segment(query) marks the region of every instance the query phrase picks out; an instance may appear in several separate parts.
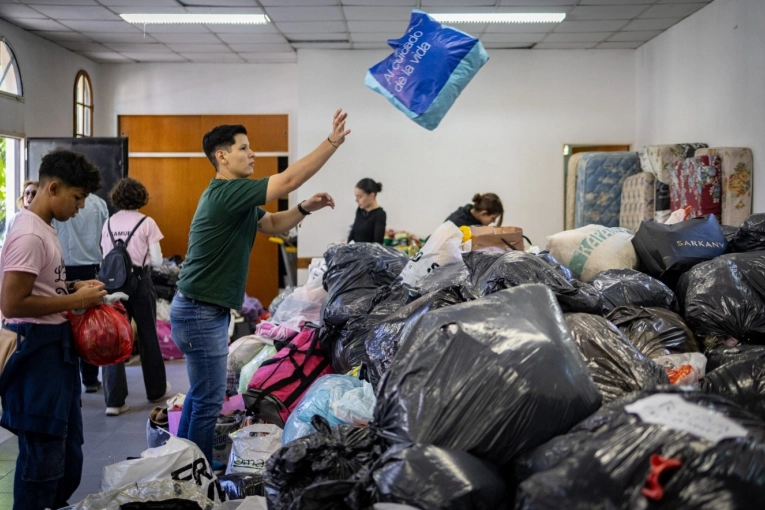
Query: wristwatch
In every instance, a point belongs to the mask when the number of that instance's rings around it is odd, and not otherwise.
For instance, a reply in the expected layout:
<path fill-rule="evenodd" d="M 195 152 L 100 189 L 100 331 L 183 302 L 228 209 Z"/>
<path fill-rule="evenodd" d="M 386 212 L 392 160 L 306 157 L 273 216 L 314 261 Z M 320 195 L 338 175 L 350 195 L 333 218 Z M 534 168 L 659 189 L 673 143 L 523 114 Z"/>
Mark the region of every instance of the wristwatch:
<path fill-rule="evenodd" d="M 298 211 L 303 215 L 306 216 L 312 214 L 306 210 L 302 207 L 302 203 L 305 201 L 301 201 L 297 206 Z"/>
<path fill-rule="evenodd" d="M 75 280 L 67 283 L 67 291 L 70 295 L 71 294 L 75 292 L 74 286 L 75 288 L 76 283 L 80 282 L 80 280 Z"/>

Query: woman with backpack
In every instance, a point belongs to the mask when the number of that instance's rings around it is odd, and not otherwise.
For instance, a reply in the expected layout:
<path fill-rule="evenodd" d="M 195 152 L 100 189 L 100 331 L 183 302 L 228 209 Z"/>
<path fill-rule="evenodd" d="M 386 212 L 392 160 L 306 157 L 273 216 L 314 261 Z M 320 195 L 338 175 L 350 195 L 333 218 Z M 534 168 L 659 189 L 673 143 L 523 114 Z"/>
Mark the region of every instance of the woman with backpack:
<path fill-rule="evenodd" d="M 149 197 L 146 188 L 137 180 L 123 177 L 110 191 L 109 198 L 112 205 L 120 210 L 108 219 L 102 230 L 101 246 L 104 257 L 99 278 L 110 292 L 121 291 L 129 295 L 129 299 L 122 302 L 131 318 L 136 321 L 140 357 L 147 399 L 151 402 L 159 401 L 170 391 L 156 330 L 156 292 L 151 279 L 151 267 L 161 267 L 162 257 L 159 241 L 164 237 L 154 220 L 137 211 L 148 203 Z M 103 375 L 107 416 L 116 416 L 127 411 L 130 407 L 125 402 L 128 392 L 124 362 L 103 367 Z"/>

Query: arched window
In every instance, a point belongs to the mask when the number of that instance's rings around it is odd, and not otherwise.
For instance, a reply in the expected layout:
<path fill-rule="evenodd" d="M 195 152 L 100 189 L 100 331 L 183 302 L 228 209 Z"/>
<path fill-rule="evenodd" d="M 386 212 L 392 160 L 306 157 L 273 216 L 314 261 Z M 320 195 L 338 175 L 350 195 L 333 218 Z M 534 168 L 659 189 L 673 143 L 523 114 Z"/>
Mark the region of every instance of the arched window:
<path fill-rule="evenodd" d="M 21 79 L 16 59 L 10 47 L 0 38 L 0 91 L 17 96 L 23 96 L 22 89 Z"/>
<path fill-rule="evenodd" d="M 82 70 L 78 72 L 75 82 L 75 91 L 74 132 L 75 137 L 92 137 L 93 115 L 93 104 L 92 87 L 90 78 L 86 71 Z"/>

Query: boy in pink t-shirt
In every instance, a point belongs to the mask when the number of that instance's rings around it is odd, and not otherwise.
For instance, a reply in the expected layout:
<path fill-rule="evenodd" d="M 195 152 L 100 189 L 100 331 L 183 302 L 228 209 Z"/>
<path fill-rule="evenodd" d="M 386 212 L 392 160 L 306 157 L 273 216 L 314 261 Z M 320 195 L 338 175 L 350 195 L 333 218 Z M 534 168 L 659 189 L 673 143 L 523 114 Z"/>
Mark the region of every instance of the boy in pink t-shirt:
<path fill-rule="evenodd" d="M 88 194 L 100 189 L 100 173 L 83 156 L 69 151 L 57 150 L 45 156 L 41 162 L 39 190 L 28 210 L 22 210 L 8 234 L 0 260 L 0 309 L 7 320 L 5 328 L 17 333 L 18 347 L 9 359 L 0 377 L 0 394 L 3 409 L 0 425 L 18 435 L 19 451 L 14 478 L 14 509 L 62 508 L 79 485 L 82 469 L 82 446 L 83 440 L 78 359 L 65 311 L 100 305 L 106 292 L 99 281 L 67 282 L 61 248 L 51 220 L 66 221 L 76 215 Z"/>

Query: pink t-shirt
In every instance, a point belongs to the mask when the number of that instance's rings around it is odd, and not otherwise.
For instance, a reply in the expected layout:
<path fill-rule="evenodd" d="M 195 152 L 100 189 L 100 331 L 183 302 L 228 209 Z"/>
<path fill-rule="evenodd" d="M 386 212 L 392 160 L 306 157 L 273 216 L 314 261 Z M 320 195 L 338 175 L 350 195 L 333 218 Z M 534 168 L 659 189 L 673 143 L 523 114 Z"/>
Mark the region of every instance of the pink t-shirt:
<path fill-rule="evenodd" d="M 37 215 L 23 208 L 16 217 L 3 247 L 0 259 L 0 287 L 6 272 L 22 272 L 36 275 L 32 295 L 53 297 L 67 294 L 66 285 L 66 275 L 62 252 L 56 231 L 52 226 L 47 224 Z M 39 317 L 7 319 L 11 323 L 61 324 L 67 321 L 66 312 Z"/>
<path fill-rule="evenodd" d="M 133 235 L 128 245 L 127 250 L 134 265 L 139 266 L 145 266 L 150 264 L 149 247 L 164 238 L 156 223 L 151 217 L 147 217 Z M 120 239 L 125 240 L 144 215 L 136 211 L 123 211 L 116 212 L 105 224 L 102 229 L 101 248 L 104 256 L 114 248 L 109 233 L 109 225 L 115 240 Z"/>

